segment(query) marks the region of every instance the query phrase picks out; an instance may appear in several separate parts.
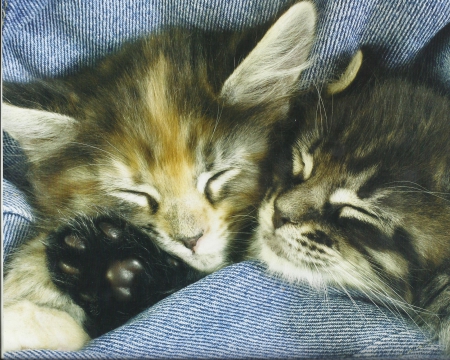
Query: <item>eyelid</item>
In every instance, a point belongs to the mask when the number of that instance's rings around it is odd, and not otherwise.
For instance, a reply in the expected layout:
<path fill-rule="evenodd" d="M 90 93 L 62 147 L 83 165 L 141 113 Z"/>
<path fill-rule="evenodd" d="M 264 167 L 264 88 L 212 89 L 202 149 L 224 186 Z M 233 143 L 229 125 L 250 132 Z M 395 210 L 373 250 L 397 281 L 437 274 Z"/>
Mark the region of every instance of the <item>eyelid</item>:
<path fill-rule="evenodd" d="M 340 205 L 339 210 L 340 210 L 340 214 L 341 216 L 343 212 L 348 211 L 355 211 L 359 213 L 361 217 L 362 216 L 367 216 L 372 218 L 376 218 L 376 216 L 363 208 L 350 204 L 342 204 L 344 205 Z"/>
<path fill-rule="evenodd" d="M 159 208 L 159 204 L 155 197 L 151 195 L 146 192 L 134 190 L 126 189 L 119 189 L 113 194 L 121 198 L 138 204 L 142 206 L 149 206 L 153 214 L 157 212 Z M 133 200 L 129 195 L 136 197 Z M 145 202 L 141 201 L 144 197 Z M 128 195 L 124 195 L 124 193 Z"/>
<path fill-rule="evenodd" d="M 349 207 L 356 211 L 371 217 L 375 217 L 377 216 L 367 208 L 367 204 L 365 200 L 360 199 L 354 191 L 347 189 L 343 188 L 339 188 L 330 196 L 329 201 L 331 205 L 337 208 L 338 207 L 341 211 L 347 207 Z"/>
<path fill-rule="evenodd" d="M 358 221 L 374 226 L 379 229 L 383 229 L 383 224 L 381 223 L 379 218 L 361 208 L 355 207 L 351 205 L 345 205 L 340 208 L 339 213 L 339 219 L 355 219 Z"/>
<path fill-rule="evenodd" d="M 204 173 L 199 176 L 198 181 L 197 187 L 200 192 L 203 192 L 210 202 L 213 203 L 218 200 L 218 197 L 224 185 L 225 184 L 240 173 L 242 169 L 230 168 L 214 172 L 210 172 Z"/>
<path fill-rule="evenodd" d="M 300 151 L 296 149 L 294 149 L 292 156 L 292 175 L 297 178 L 301 176 L 304 168 L 304 163 L 302 157 L 302 155 Z"/>

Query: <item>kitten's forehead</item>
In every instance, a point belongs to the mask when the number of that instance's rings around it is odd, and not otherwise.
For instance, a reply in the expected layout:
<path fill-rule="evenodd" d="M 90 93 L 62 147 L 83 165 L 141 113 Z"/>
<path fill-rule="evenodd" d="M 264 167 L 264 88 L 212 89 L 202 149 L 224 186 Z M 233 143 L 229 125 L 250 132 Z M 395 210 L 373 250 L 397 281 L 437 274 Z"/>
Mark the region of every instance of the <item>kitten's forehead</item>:
<path fill-rule="evenodd" d="M 175 106 L 176 108 L 176 94 L 173 88 L 172 79 L 174 75 L 173 64 L 170 64 L 163 54 L 160 54 L 156 61 L 148 71 L 146 78 L 143 80 L 144 84 L 143 86 L 146 94 L 144 100 L 150 116 L 155 119 L 159 119 L 163 124 L 163 119 L 176 115 Z M 180 84 L 183 80 L 180 77 Z"/>
<path fill-rule="evenodd" d="M 333 139 L 322 138 L 317 131 L 302 133 L 292 146 L 292 166 L 291 175 L 295 178 L 299 178 L 303 181 L 307 180 L 314 174 L 318 172 L 320 177 L 328 184 L 337 183 L 351 191 L 356 192 L 371 178 L 376 174 L 379 169 L 379 164 L 367 163 L 365 167 L 361 167 L 357 168 L 353 166 L 353 159 L 358 158 L 359 154 L 347 153 L 344 144 L 337 142 Z"/>

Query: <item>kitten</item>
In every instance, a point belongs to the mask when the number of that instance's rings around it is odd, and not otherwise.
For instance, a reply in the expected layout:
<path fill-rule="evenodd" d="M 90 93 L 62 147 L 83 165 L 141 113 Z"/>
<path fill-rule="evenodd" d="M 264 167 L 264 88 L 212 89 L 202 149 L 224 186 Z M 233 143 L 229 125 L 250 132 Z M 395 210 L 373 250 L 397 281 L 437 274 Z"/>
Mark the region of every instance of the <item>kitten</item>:
<path fill-rule="evenodd" d="M 287 174 L 277 174 L 278 186 L 269 192 L 262 204 L 253 249 L 255 256 L 267 263 L 271 270 L 290 280 L 306 281 L 316 287 L 324 287 L 329 284 L 359 289 L 374 301 L 389 306 L 395 311 L 402 308 L 419 324 L 432 329 L 446 349 L 450 352 L 450 126 L 450 103 L 448 94 L 440 94 L 429 86 L 397 76 L 385 76 L 363 66 L 355 81 L 340 94 L 319 97 L 311 93 L 298 97 L 290 115 L 299 121 L 297 137 L 291 148 Z"/>
<path fill-rule="evenodd" d="M 316 15 L 314 6 L 307 1 L 293 6 L 276 21 L 253 50 L 248 45 L 257 38 L 254 31 L 243 35 L 204 33 L 198 31 L 170 30 L 135 42 L 100 62 L 97 67 L 66 78 L 41 80 L 30 84 L 4 84 L 3 124 L 5 130 L 18 140 L 29 160 L 28 180 L 31 186 L 31 201 L 36 211 L 38 233 L 17 252 L 8 266 L 4 283 L 4 347 L 6 351 L 29 348 L 78 349 L 90 338 L 82 328 L 87 316 L 85 311 L 65 292 L 56 286 L 47 267 L 47 248 L 67 237 L 51 235 L 64 229 L 76 219 L 96 219 L 113 211 L 140 233 L 147 234 L 156 245 L 201 272 L 211 272 L 241 258 L 245 252 L 246 238 L 254 225 L 251 220 L 265 190 L 266 180 L 262 174 L 268 157 L 277 141 L 271 136 L 274 126 L 286 119 L 291 93 L 295 92 L 300 74 L 306 67 L 314 32 Z M 63 262 L 67 275 L 71 272 L 71 265 Z M 239 66 L 233 67 L 245 56 Z"/>

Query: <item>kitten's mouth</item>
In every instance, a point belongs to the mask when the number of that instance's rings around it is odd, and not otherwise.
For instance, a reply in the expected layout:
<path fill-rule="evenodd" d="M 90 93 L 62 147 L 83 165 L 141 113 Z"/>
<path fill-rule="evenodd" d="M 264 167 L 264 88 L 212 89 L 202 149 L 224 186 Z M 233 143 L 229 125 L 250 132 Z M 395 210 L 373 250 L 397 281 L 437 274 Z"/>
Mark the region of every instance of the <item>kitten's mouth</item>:
<path fill-rule="evenodd" d="M 307 225 L 286 224 L 278 228 L 271 227 L 260 231 L 260 240 L 265 247 L 277 257 L 288 261 L 293 265 L 302 269 L 307 269 L 315 271 L 328 268 L 334 263 L 335 256 L 333 248 L 333 241 L 322 231 Z"/>
<path fill-rule="evenodd" d="M 220 231 L 206 227 L 206 228 L 201 235 L 196 236 L 195 242 L 190 240 L 187 247 L 184 241 L 180 241 L 181 237 L 175 238 L 167 234 L 160 234 L 157 239 L 158 243 L 162 246 L 163 249 L 180 258 L 193 267 L 198 270 L 206 272 L 212 272 L 226 265 L 227 261 L 225 254 L 225 250 L 227 243 L 227 239 L 224 235 L 223 231 Z"/>
<path fill-rule="evenodd" d="M 214 242 L 213 236 L 210 230 L 208 229 L 204 231 L 203 231 L 201 235 L 202 236 L 199 236 L 194 245 L 190 250 L 192 250 L 192 254 L 194 255 L 198 255 L 200 256 L 210 254 L 217 252 L 219 250 L 217 246 L 218 245 L 214 246 L 215 240 Z"/>
<path fill-rule="evenodd" d="M 205 241 L 205 236 L 201 236 L 197 241 L 194 247 L 191 249 L 193 254 L 197 253 L 200 247 L 202 247 L 202 245 Z"/>

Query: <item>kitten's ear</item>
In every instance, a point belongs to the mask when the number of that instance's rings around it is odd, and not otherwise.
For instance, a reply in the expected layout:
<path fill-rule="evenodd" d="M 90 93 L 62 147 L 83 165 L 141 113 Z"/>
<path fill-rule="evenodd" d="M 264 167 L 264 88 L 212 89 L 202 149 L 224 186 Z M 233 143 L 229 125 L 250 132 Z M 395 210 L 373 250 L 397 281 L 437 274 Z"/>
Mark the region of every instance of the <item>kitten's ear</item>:
<path fill-rule="evenodd" d="M 314 5 L 310 2 L 305 1 L 296 4 L 283 14 L 267 32 L 262 39 L 225 82 L 221 92 L 222 99 L 228 104 L 238 104 L 249 107 L 289 96 L 298 87 L 298 79 L 301 73 L 309 64 L 307 60 L 309 55 L 312 44 L 315 38 L 316 12 Z"/>
<path fill-rule="evenodd" d="M 352 59 L 346 69 L 343 73 L 339 78 L 339 79 L 329 84 L 327 88 L 327 94 L 331 95 L 339 93 L 343 91 L 352 84 L 356 77 L 362 65 L 363 55 L 361 50 L 359 50 Z"/>
<path fill-rule="evenodd" d="M 6 103 L 2 103 L 2 118 L 3 130 L 10 134 L 16 140 L 17 140 L 27 155 L 30 161 L 38 161 L 47 157 L 58 151 L 75 137 L 75 125 L 77 122 L 74 118 L 64 115 L 41 110 L 32 109 L 17 107 Z"/>

